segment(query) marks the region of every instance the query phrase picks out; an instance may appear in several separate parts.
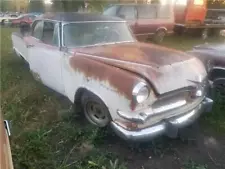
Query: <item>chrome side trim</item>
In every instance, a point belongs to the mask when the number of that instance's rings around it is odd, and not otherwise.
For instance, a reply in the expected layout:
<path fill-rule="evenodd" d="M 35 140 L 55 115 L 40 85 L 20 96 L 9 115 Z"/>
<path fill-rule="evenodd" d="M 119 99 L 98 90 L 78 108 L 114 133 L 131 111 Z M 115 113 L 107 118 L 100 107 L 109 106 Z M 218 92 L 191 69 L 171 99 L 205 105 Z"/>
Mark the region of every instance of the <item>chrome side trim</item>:
<path fill-rule="evenodd" d="M 113 128 L 117 135 L 126 140 L 135 141 L 147 141 L 164 134 L 169 136 L 174 135 L 176 136 L 178 128 L 182 128 L 187 126 L 196 121 L 203 112 L 208 112 L 212 110 L 213 101 L 209 98 L 205 98 L 202 102 L 193 109 L 179 116 L 176 116 L 169 119 L 162 119 L 158 124 L 151 126 L 147 128 L 136 130 L 128 130 L 124 128 L 117 123 L 113 121 L 111 123 L 111 127 Z"/>
<path fill-rule="evenodd" d="M 216 67 L 213 67 L 211 71 L 216 70 L 221 70 L 225 71 L 225 68 L 224 67 L 220 67 L 214 66 Z"/>
<path fill-rule="evenodd" d="M 10 132 L 9 122 L 6 120 L 4 120 L 5 127 L 9 137 L 10 135 L 11 137 L 11 130 Z"/>

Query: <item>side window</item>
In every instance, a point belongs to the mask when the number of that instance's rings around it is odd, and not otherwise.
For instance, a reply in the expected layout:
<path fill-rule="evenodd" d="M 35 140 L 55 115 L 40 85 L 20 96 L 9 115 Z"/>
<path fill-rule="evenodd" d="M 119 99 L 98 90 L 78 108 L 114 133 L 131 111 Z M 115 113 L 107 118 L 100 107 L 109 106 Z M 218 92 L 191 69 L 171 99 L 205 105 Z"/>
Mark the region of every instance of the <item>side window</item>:
<path fill-rule="evenodd" d="M 42 41 L 47 44 L 52 44 L 53 37 L 54 31 L 55 23 L 46 21 L 44 22 L 43 35 Z"/>
<path fill-rule="evenodd" d="M 117 12 L 118 6 L 114 6 L 107 8 L 103 13 L 104 15 L 115 16 L 116 16 Z"/>
<path fill-rule="evenodd" d="M 121 6 L 121 7 L 118 14 L 119 16 L 123 16 L 124 18 L 125 19 L 129 19 L 127 20 L 132 19 L 136 19 L 136 8 L 135 10 L 134 6 Z"/>
<path fill-rule="evenodd" d="M 42 39 L 43 33 L 43 21 L 38 21 L 34 23 L 32 32 L 32 36 L 38 39 Z"/>
<path fill-rule="evenodd" d="M 172 7 L 171 9 L 170 5 L 159 5 L 157 8 L 157 18 L 170 18 L 173 16 Z"/>
<path fill-rule="evenodd" d="M 155 19 L 157 16 L 157 10 L 155 5 L 142 5 L 137 7 L 138 11 L 138 18 L 143 19 Z"/>
<path fill-rule="evenodd" d="M 42 41 L 47 44 L 53 45 L 54 46 L 58 46 L 58 39 L 59 41 L 58 34 L 58 24 L 57 24 L 53 22 L 45 21 L 44 23 L 43 36 Z"/>
<path fill-rule="evenodd" d="M 55 24 L 54 30 L 52 43 L 54 46 L 58 46 L 59 44 L 59 33 L 58 35 L 59 28 L 59 24 Z"/>

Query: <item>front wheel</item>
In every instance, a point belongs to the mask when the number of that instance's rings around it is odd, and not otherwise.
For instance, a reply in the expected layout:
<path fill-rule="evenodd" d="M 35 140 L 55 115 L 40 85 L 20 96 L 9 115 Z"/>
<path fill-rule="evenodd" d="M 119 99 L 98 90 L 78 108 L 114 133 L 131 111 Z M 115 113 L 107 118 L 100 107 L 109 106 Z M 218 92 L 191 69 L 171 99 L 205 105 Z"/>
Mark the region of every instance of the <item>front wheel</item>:
<path fill-rule="evenodd" d="M 97 96 L 89 92 L 85 92 L 82 97 L 81 100 L 83 109 L 85 116 L 89 122 L 90 122 L 95 125 L 99 127 L 104 127 L 108 125 L 111 120 L 111 117 L 107 107 L 106 106 L 101 99 Z"/>
<path fill-rule="evenodd" d="M 166 35 L 166 31 L 164 30 L 160 30 L 156 32 L 153 39 L 155 43 L 159 44 L 160 43 L 161 43 Z"/>
<path fill-rule="evenodd" d="M 206 28 L 202 30 L 201 35 L 202 39 L 205 40 L 209 37 L 209 29 Z"/>

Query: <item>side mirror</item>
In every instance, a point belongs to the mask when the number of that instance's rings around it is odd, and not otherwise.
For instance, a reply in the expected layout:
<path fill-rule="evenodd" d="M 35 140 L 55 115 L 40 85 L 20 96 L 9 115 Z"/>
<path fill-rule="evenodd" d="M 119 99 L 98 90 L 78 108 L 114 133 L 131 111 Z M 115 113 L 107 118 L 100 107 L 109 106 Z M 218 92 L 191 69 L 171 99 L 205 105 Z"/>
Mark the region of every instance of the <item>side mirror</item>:
<path fill-rule="evenodd" d="M 30 33 L 31 29 L 30 24 L 21 24 L 20 27 L 20 33 L 24 36 Z"/>

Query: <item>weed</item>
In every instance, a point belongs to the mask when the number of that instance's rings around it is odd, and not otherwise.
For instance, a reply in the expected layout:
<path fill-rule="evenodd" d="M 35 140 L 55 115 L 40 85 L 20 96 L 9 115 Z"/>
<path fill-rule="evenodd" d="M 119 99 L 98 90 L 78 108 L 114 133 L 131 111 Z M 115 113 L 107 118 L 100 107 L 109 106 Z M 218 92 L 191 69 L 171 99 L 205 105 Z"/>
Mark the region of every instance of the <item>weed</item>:
<path fill-rule="evenodd" d="M 189 160 L 184 166 L 184 169 L 208 169 L 207 165 L 203 165 L 195 163 L 193 160 Z"/>

